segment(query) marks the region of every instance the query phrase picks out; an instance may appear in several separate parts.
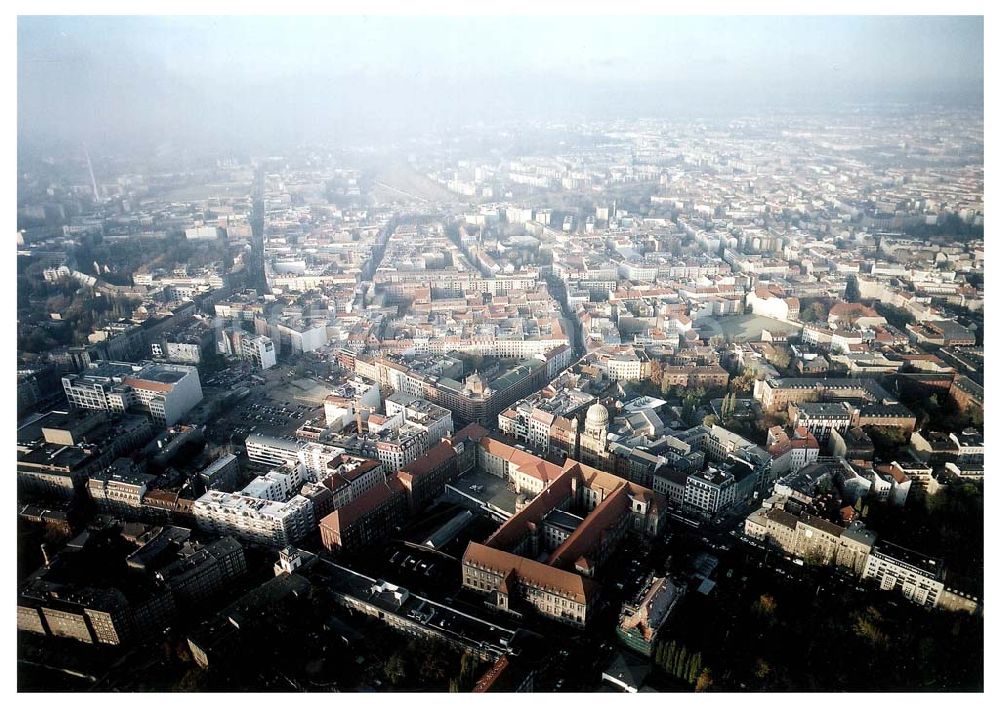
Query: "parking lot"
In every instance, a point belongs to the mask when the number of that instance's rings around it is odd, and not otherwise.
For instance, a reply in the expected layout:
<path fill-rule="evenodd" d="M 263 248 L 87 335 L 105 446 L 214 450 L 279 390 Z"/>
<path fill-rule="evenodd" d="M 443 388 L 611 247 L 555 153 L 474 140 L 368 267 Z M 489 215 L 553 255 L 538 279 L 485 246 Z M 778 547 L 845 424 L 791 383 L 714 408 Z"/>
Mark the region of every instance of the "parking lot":
<path fill-rule="evenodd" d="M 442 598 L 457 591 L 461 582 L 461 567 L 458 561 L 437 552 L 401 542 L 393 542 L 389 546 L 382 561 L 371 569 L 372 574 L 405 587 L 415 592 L 426 594 L 435 598 Z"/>
<path fill-rule="evenodd" d="M 208 435 L 211 440 L 218 443 L 240 445 L 250 433 L 257 431 L 277 435 L 289 435 L 309 420 L 323 417 L 322 407 L 314 407 L 299 403 L 273 400 L 265 392 L 251 390 L 250 394 L 238 402 L 209 425 Z"/>
<path fill-rule="evenodd" d="M 275 426 L 285 426 L 290 423 L 297 422 L 301 425 L 307 415 L 315 412 L 314 408 L 299 404 L 288 404 L 282 405 L 265 399 L 257 403 L 252 403 L 245 407 L 246 416 L 248 421 L 252 420 L 262 425 Z"/>

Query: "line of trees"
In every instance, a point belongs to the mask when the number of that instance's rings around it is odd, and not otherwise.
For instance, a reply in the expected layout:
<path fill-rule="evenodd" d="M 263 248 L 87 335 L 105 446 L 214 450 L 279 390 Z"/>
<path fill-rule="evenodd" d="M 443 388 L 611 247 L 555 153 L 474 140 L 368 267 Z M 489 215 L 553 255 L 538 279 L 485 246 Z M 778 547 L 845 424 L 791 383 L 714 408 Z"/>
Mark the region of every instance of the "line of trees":
<path fill-rule="evenodd" d="M 711 672 L 704 665 L 701 653 L 692 651 L 673 640 L 668 640 L 657 645 L 654 657 L 654 663 L 667 674 L 689 684 L 694 685 L 698 691 L 703 691 L 711 686 Z"/>
<path fill-rule="evenodd" d="M 477 680 L 480 663 L 478 659 L 466 651 L 462 656 L 460 665 L 459 676 L 449 680 L 449 692 L 467 692 L 473 689 Z"/>
<path fill-rule="evenodd" d="M 381 669 L 381 674 L 393 687 L 406 690 L 425 689 L 443 691 L 445 687 L 452 692 L 463 692 L 470 691 L 479 677 L 482 663 L 474 656 L 466 651 L 460 655 L 440 641 L 423 638 L 415 638 L 405 645 L 401 646 L 386 659 Z"/>
<path fill-rule="evenodd" d="M 876 301 L 872 304 L 875 310 L 880 316 L 885 317 L 888 324 L 901 330 L 905 330 L 906 325 L 914 323 L 916 320 L 912 313 L 902 308 L 897 307 L 891 304 L 880 301 Z"/>

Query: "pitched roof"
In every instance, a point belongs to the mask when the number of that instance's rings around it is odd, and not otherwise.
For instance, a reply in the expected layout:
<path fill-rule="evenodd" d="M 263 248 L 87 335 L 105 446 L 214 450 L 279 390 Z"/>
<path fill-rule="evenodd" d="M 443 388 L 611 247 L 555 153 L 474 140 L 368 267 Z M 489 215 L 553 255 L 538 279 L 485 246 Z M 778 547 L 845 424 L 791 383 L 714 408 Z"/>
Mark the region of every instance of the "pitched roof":
<path fill-rule="evenodd" d="M 790 529 L 794 530 L 798 521 L 796 516 L 782 509 L 776 508 L 772 508 L 763 512 L 762 516 L 774 522 Z"/>
<path fill-rule="evenodd" d="M 509 459 L 510 464 L 517 466 L 519 472 L 523 473 L 540 480 L 545 483 L 551 482 L 561 475 L 563 471 L 560 467 L 536 456 L 526 452 L 515 449 Z"/>
<path fill-rule="evenodd" d="M 463 555 L 463 563 L 479 565 L 496 571 L 508 573 L 513 571 L 517 580 L 530 585 L 551 591 L 580 603 L 587 603 L 595 597 L 597 588 L 596 583 L 575 573 L 556 568 L 494 548 L 471 542 Z"/>
<path fill-rule="evenodd" d="M 468 440 L 476 442 L 480 441 L 483 437 L 488 436 L 489 431 L 477 423 L 471 423 L 454 434 L 452 441 L 456 444 Z"/>
<path fill-rule="evenodd" d="M 476 693 L 487 692 L 497 681 L 503 674 L 509 666 L 509 662 L 505 655 L 501 655 L 496 661 L 477 682 L 472 691 Z"/>
<path fill-rule="evenodd" d="M 575 418 L 573 421 L 562 416 L 556 416 L 552 424 L 552 428 L 560 429 L 567 432 L 574 430 L 574 426 Z"/>
<path fill-rule="evenodd" d="M 332 512 L 320 521 L 320 526 L 336 530 L 343 530 L 350 526 L 359 519 L 367 515 L 371 510 L 396 494 L 405 494 L 405 489 L 402 484 L 397 478 L 393 477 L 367 491 L 344 506 Z"/>
<path fill-rule="evenodd" d="M 488 435 L 485 435 L 478 440 L 478 442 L 481 448 L 492 455 L 509 461 L 514 454 L 518 452 L 517 448 L 502 442 Z"/>
<path fill-rule="evenodd" d="M 907 483 L 910 479 L 898 465 L 890 465 L 887 473 L 892 476 L 896 483 L 901 485 Z"/>
<path fill-rule="evenodd" d="M 537 408 L 533 410 L 531 418 L 545 425 L 551 425 L 555 415 Z"/>
<path fill-rule="evenodd" d="M 400 478 L 405 475 L 411 478 L 420 477 L 431 473 L 441 468 L 456 456 L 454 449 L 447 443 L 442 441 L 431 448 L 423 455 L 402 468 L 399 473 Z"/>
<path fill-rule="evenodd" d="M 499 549 L 515 547 L 527 531 L 529 524 L 539 524 L 544 516 L 560 505 L 571 493 L 571 478 L 565 475 L 561 475 L 548 485 L 523 508 L 509 519 L 486 540 L 485 544 L 490 547 Z"/>
<path fill-rule="evenodd" d="M 611 473 L 605 472 L 571 459 L 567 459 L 564 463 L 563 468 L 566 472 L 576 470 L 585 487 L 592 488 L 599 488 L 609 493 L 619 486 L 624 486 L 631 496 L 644 502 L 654 505 L 659 509 L 663 509 L 665 502 L 665 496 L 648 488 L 638 485 Z"/>
<path fill-rule="evenodd" d="M 629 511 L 629 500 L 625 487 L 619 487 L 594 508 L 572 534 L 570 534 L 548 559 L 548 564 L 556 566 L 570 564 L 592 552 L 599 543 L 606 530 L 615 525 L 622 515 Z"/>
<path fill-rule="evenodd" d="M 843 533 L 844 528 L 823 518 L 807 514 L 803 514 L 800 518 L 801 522 L 804 524 L 836 537 L 838 537 Z"/>

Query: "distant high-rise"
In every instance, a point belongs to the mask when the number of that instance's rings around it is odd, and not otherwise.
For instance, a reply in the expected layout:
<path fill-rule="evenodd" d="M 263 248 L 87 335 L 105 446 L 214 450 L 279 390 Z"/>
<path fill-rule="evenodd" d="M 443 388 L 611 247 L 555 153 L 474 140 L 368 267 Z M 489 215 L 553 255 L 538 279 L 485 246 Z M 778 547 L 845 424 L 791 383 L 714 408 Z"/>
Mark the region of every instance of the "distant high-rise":
<path fill-rule="evenodd" d="M 94 173 L 90 156 L 86 146 L 84 146 L 84 151 L 86 159 L 95 202 L 100 202 L 100 196 Z"/>

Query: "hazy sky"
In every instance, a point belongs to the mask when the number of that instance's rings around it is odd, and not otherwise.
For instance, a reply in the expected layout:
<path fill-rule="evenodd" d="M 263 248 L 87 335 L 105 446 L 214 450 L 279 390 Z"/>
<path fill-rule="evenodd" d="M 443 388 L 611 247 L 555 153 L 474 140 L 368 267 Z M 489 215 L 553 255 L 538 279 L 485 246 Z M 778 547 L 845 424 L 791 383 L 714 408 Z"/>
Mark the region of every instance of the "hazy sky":
<path fill-rule="evenodd" d="M 92 144 L 177 142 L 282 144 L 307 138 L 374 135 L 497 117 L 564 119 L 729 111 L 740 113 L 771 108 L 834 108 L 845 100 L 981 100 L 983 80 L 983 21 L 975 17 L 693 17 L 618 18 L 504 17 L 405 18 L 399 17 L 21 17 L 18 26 L 18 111 L 21 140 L 87 141 Z"/>

